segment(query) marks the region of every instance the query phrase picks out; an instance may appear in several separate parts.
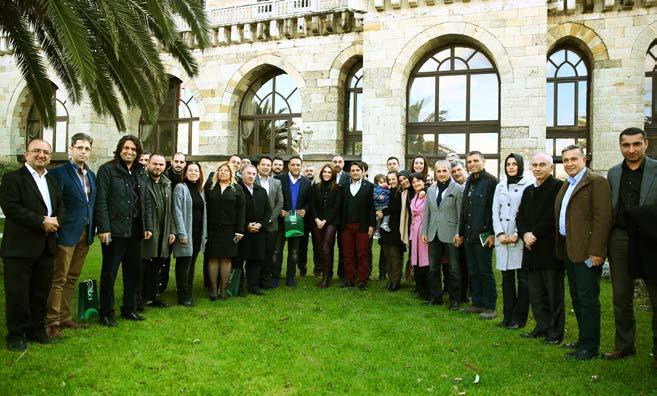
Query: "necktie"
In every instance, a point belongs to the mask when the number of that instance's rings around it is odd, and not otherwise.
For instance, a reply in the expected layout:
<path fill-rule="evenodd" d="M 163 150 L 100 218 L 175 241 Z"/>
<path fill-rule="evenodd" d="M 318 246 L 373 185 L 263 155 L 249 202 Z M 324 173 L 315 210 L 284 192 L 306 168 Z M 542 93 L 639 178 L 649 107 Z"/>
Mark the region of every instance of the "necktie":
<path fill-rule="evenodd" d="M 87 199 L 88 200 L 89 200 L 90 192 L 90 187 L 86 176 L 83 172 L 82 168 L 78 168 L 77 171 L 82 183 L 83 189 L 86 195 Z"/>

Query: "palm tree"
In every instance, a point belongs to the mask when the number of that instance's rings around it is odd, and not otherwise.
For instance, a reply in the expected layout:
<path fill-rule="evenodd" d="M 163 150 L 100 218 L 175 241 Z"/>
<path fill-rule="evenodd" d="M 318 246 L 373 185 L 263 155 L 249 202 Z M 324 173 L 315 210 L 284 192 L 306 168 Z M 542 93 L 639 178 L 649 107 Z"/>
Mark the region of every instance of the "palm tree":
<path fill-rule="evenodd" d="M 56 113 L 53 87 L 46 74 L 46 62 L 63 82 L 72 103 L 80 103 L 86 94 L 97 114 L 112 116 L 118 129 L 123 132 L 126 128 L 119 98 L 130 108 L 138 107 L 146 121 L 155 122 L 160 105 L 167 93 L 168 81 L 160 56 L 160 47 L 179 62 L 189 76 L 198 74 L 198 65 L 190 49 L 176 29 L 173 16 L 178 15 L 188 24 L 200 49 L 205 48 L 209 43 L 208 25 L 201 1 L 197 0 L 0 0 L 0 31 L 6 35 L 14 49 L 14 55 L 45 127 L 54 126 Z"/>

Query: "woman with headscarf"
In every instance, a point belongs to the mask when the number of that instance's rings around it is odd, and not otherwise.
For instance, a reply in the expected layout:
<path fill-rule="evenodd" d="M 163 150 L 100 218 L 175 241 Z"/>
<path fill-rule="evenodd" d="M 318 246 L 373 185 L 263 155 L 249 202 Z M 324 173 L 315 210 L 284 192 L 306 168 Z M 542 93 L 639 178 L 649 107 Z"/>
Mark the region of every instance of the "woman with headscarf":
<path fill-rule="evenodd" d="M 516 217 L 524 189 L 533 183 L 533 178 L 524 176 L 524 161 L 521 155 L 512 153 L 505 159 L 504 166 L 506 178 L 501 180 L 497 185 L 493 199 L 492 218 L 495 237 L 496 267 L 502 274 L 503 309 L 504 317 L 499 326 L 514 330 L 524 327 L 526 323 L 529 309 L 528 277 L 526 271 L 521 268 L 522 264 L 523 244 L 519 237 L 516 226 Z"/>

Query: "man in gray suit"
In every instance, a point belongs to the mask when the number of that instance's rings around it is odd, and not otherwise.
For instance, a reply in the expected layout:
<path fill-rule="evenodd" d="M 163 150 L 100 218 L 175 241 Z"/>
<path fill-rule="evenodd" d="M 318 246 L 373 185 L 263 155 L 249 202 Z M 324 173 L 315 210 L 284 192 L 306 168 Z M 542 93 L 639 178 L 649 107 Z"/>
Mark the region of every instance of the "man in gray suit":
<path fill-rule="evenodd" d="M 647 158 L 645 153 L 648 145 L 645 132 L 638 128 L 629 128 L 620 133 L 619 142 L 624 161 L 608 170 L 608 178 L 611 188 L 614 223 L 609 242 L 609 254 L 615 321 L 615 350 L 604 354 L 605 359 L 618 359 L 635 354 L 635 342 L 636 324 L 633 310 L 634 278 L 630 256 L 630 225 L 628 221 L 627 212 L 639 206 L 657 205 L 657 161 Z M 653 329 L 653 342 L 657 344 L 657 285 L 645 279 L 653 311 L 652 325 Z M 653 365 L 657 369 L 657 346 L 653 345 L 653 351 L 656 360 Z"/>
<path fill-rule="evenodd" d="M 271 176 L 272 168 L 272 160 L 269 156 L 264 156 L 259 158 L 257 165 L 258 175 L 255 180 L 255 184 L 265 189 L 268 195 L 271 208 L 272 208 L 270 223 L 266 226 L 266 239 L 265 258 L 260 271 L 260 289 L 271 289 L 271 275 L 272 261 L 274 257 L 274 250 L 279 233 L 283 231 L 279 224 L 279 216 L 283 206 L 283 193 L 280 181 Z"/>
<path fill-rule="evenodd" d="M 425 243 L 429 243 L 429 259 L 430 271 L 429 276 L 431 299 L 428 303 L 434 305 L 442 304 L 441 269 L 441 259 L 444 253 L 448 256 L 449 278 L 448 286 L 450 302 L 450 310 L 458 310 L 461 293 L 461 278 L 458 251 L 455 241 L 457 237 L 464 187 L 451 179 L 449 161 L 441 160 L 435 163 L 434 169 L 436 183 L 427 190 L 427 200 L 422 225 L 422 238 Z"/>

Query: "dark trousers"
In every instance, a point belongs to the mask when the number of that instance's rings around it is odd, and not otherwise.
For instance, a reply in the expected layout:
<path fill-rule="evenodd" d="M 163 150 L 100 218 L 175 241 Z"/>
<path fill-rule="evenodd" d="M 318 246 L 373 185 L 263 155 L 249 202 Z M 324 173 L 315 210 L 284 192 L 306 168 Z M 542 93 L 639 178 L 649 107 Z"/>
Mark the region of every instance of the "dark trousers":
<path fill-rule="evenodd" d="M 278 230 L 274 231 L 267 231 L 265 236 L 266 240 L 265 247 L 265 259 L 262 261 L 260 273 L 260 288 L 269 288 L 271 284 L 272 272 L 273 265 L 274 259 L 274 252 L 276 248 L 276 244 L 279 234 L 283 231 Z"/>
<path fill-rule="evenodd" d="M 171 256 L 164 258 L 158 273 L 157 290 L 157 294 L 161 294 L 165 292 L 168 286 L 169 279 L 170 275 Z"/>
<path fill-rule="evenodd" d="M 468 302 L 468 296 L 471 295 L 469 279 L 469 273 L 468 269 L 467 262 L 464 245 L 462 245 L 458 248 L 459 252 L 459 265 L 461 277 L 460 298 L 460 302 L 464 303 Z"/>
<path fill-rule="evenodd" d="M 142 302 L 145 303 L 150 301 L 154 301 L 159 293 L 159 283 L 161 279 L 161 272 L 166 262 L 166 258 L 151 258 L 151 259 L 142 259 L 142 269 L 141 284 L 138 284 Z"/>
<path fill-rule="evenodd" d="M 482 247 L 479 241 L 474 242 L 465 242 L 465 250 L 468 267 L 472 296 L 472 304 L 477 307 L 483 308 L 489 310 L 494 310 L 496 305 L 497 294 L 495 281 L 492 266 L 492 249 L 487 247 Z"/>
<path fill-rule="evenodd" d="M 379 270 L 379 280 L 382 280 L 386 278 L 388 273 L 387 268 L 386 257 L 384 253 L 384 250 L 383 245 L 380 245 L 380 250 L 378 266 Z"/>
<path fill-rule="evenodd" d="M 141 262 L 141 252 L 142 242 L 141 238 L 135 236 L 128 238 L 113 237 L 109 245 L 101 244 L 102 252 L 102 262 L 100 284 L 100 317 L 114 317 L 114 286 L 120 264 L 122 268 L 123 288 L 123 305 L 120 310 L 124 313 L 134 312 L 136 305 L 137 283 Z"/>
<path fill-rule="evenodd" d="M 564 262 L 568 279 L 570 294 L 578 325 L 579 334 L 578 343 L 578 350 L 593 354 L 597 354 L 599 349 L 600 337 L 600 326 L 601 314 L 599 297 L 600 291 L 600 281 L 602 269 L 602 265 L 595 267 L 589 268 L 582 262 L 574 263 L 568 258 L 566 244 L 564 240 Z"/>
<path fill-rule="evenodd" d="M 284 232 L 281 232 L 277 239 L 275 257 L 271 273 L 272 278 L 280 278 L 282 266 L 283 249 L 287 240 L 287 259 L 286 278 L 290 279 L 295 277 L 300 243 L 301 241 L 301 237 L 285 238 Z"/>
<path fill-rule="evenodd" d="M 398 289 L 401 283 L 402 262 L 403 258 L 403 251 L 401 246 L 392 244 L 382 244 L 382 253 L 385 257 L 385 261 L 387 266 L 388 280 L 388 284 L 391 289 Z"/>
<path fill-rule="evenodd" d="M 353 224 L 346 224 L 343 229 L 342 236 L 342 245 L 344 257 L 344 265 L 345 279 L 353 282 L 357 280 L 360 282 L 367 282 L 369 269 L 369 237 L 368 233 L 359 231 L 360 225 L 354 222 Z"/>
<path fill-rule="evenodd" d="M 321 230 L 314 224 L 312 227 L 313 245 L 317 252 L 317 259 L 314 264 L 315 266 L 315 270 L 319 270 L 325 278 L 331 279 L 333 276 L 333 259 L 334 253 L 333 249 L 337 230 L 337 226 L 326 224 Z"/>
<path fill-rule="evenodd" d="M 634 313 L 633 301 L 634 297 L 634 278 L 630 270 L 629 255 L 629 238 L 626 232 L 615 227 L 611 233 L 609 243 L 609 255 L 611 278 L 613 293 L 613 299 L 615 323 L 615 349 L 619 351 L 628 352 L 635 350 L 636 323 Z M 657 357 L 657 285 L 645 283 L 651 301 L 652 311 L 653 352 Z"/>
<path fill-rule="evenodd" d="M 177 299 L 179 304 L 188 301 L 192 301 L 193 282 L 196 262 L 199 252 L 198 250 L 193 250 L 192 256 L 180 257 L 176 257 L 175 267 L 176 279 Z"/>
<path fill-rule="evenodd" d="M 447 282 L 450 302 L 459 302 L 460 298 L 461 276 L 459 264 L 458 250 L 453 243 L 444 243 L 439 240 L 437 236 L 429 243 L 428 250 L 430 271 L 429 272 L 429 281 L 431 297 L 440 300 L 443 298 L 443 290 L 441 282 L 442 265 L 442 258 L 445 254 L 448 259 L 448 263 L 447 267 L 449 276 Z"/>
<path fill-rule="evenodd" d="M 53 265 L 54 258 L 45 249 L 41 256 L 32 258 L 17 258 L 3 257 L 4 271 L 5 310 L 8 333 L 6 337 L 7 342 L 14 342 L 45 333 L 45 325 L 47 310 L 47 300 L 52 283 Z"/>
<path fill-rule="evenodd" d="M 536 331 L 545 334 L 546 337 L 562 340 L 564 336 L 565 313 L 564 298 L 564 270 L 544 270 L 528 271 L 528 280 L 529 298 L 536 323 Z"/>
<path fill-rule="evenodd" d="M 262 260 L 246 260 L 246 272 L 245 270 L 246 278 L 246 282 L 247 288 L 249 292 L 258 292 L 260 288 L 260 276 L 262 264 Z"/>
<path fill-rule="evenodd" d="M 521 326 L 525 325 L 527 321 L 529 305 L 528 275 L 526 270 L 521 269 L 509 270 L 501 271 L 502 275 L 503 312 L 504 314 L 503 323 L 506 324 L 516 323 Z"/>
<path fill-rule="evenodd" d="M 416 290 L 420 298 L 427 300 L 431 298 L 430 288 L 429 271 L 430 273 L 429 266 L 420 267 L 418 266 L 413 266 L 413 273 L 416 286 Z"/>
<path fill-rule="evenodd" d="M 297 265 L 299 270 L 300 274 L 304 274 L 307 272 L 308 252 L 308 246 L 310 237 L 309 236 L 310 233 L 308 228 L 306 228 L 307 224 L 304 224 L 304 235 L 299 238 L 299 248 Z"/>
<path fill-rule="evenodd" d="M 343 239 L 342 235 L 342 231 L 339 226 L 337 233 L 338 258 L 337 274 L 339 279 L 344 279 L 345 275 L 344 274 L 344 255 L 342 243 L 342 239 Z"/>

